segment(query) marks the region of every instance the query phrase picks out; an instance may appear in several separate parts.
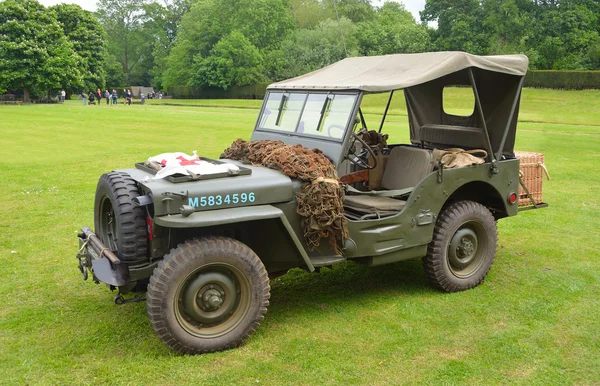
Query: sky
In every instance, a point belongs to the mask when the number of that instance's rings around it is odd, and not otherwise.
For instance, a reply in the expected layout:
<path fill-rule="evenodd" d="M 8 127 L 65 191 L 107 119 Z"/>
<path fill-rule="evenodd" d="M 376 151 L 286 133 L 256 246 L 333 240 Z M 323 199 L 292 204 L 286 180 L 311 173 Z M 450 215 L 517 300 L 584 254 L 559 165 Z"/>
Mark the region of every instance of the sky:
<path fill-rule="evenodd" d="M 97 0 L 37 0 L 42 4 L 46 6 L 56 5 L 60 3 L 69 3 L 76 4 L 87 10 L 92 11 L 96 11 L 96 4 Z M 406 9 L 412 13 L 417 21 L 420 21 L 419 11 L 423 9 L 426 0 L 402 0 L 401 2 L 405 5 Z M 383 4 L 384 0 L 371 0 L 372 4 L 376 6 Z"/>

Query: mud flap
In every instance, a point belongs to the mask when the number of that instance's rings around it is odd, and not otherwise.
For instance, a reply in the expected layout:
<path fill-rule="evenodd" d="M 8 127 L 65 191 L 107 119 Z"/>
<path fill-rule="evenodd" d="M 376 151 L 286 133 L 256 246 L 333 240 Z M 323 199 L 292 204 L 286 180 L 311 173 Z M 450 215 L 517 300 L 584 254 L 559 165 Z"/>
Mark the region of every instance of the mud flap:
<path fill-rule="evenodd" d="M 98 259 L 93 259 L 92 262 L 93 274 L 99 281 L 117 287 L 126 285 L 129 281 L 129 271 L 126 265 L 121 264 L 117 265 L 113 264 L 106 258 L 102 258 Z"/>

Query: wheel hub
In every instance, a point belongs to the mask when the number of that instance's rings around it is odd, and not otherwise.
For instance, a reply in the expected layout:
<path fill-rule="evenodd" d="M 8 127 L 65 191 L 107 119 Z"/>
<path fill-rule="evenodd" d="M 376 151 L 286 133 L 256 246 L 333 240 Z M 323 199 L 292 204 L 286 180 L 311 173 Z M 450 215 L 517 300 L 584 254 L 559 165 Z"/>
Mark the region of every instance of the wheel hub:
<path fill-rule="evenodd" d="M 460 241 L 460 243 L 457 249 L 457 253 L 459 257 L 464 258 L 469 256 L 473 254 L 474 250 L 474 243 L 466 237 L 462 237 Z"/>
<path fill-rule="evenodd" d="M 198 327 L 203 327 L 206 325 L 213 325 L 221 323 L 227 320 L 234 311 L 239 303 L 238 294 L 238 289 L 236 283 L 232 277 L 223 272 L 217 271 L 208 271 L 206 272 L 201 272 L 187 283 L 181 294 L 179 301 L 179 305 L 181 312 L 181 316 L 189 323 Z"/>
<path fill-rule="evenodd" d="M 448 250 L 448 258 L 451 270 L 461 271 L 467 268 L 477 260 L 478 240 L 476 232 L 470 228 L 466 227 L 458 230 L 452 238 Z"/>
<path fill-rule="evenodd" d="M 201 289 L 198 295 L 198 302 L 201 309 L 205 310 L 212 311 L 216 310 L 220 308 L 224 301 L 225 292 L 223 290 L 219 285 L 210 285 Z"/>

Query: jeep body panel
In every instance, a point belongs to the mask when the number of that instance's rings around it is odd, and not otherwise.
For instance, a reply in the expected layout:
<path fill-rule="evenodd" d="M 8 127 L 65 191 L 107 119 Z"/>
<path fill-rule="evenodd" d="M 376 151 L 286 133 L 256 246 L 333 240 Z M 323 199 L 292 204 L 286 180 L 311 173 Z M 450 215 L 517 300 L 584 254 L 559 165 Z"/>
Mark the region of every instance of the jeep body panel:
<path fill-rule="evenodd" d="M 261 205 L 295 200 L 291 178 L 278 171 L 258 166 L 244 165 L 244 167 L 251 169 L 252 173 L 248 175 L 234 175 L 227 177 L 179 183 L 172 183 L 165 179 L 153 179 L 153 175 L 145 171 L 134 168 L 119 170 L 127 173 L 140 184 L 145 195 L 151 194 L 154 198 L 154 216 L 159 217 L 165 215 L 180 213 L 180 208 L 184 205 L 193 207 L 195 211 L 205 211 L 216 210 L 253 205 Z M 241 165 L 241 162 L 226 160 L 232 164 Z M 206 199 L 212 197 L 211 202 Z M 240 197 L 243 193 L 245 198 Z"/>
<path fill-rule="evenodd" d="M 240 223 L 255 222 L 268 219 L 278 219 L 286 230 L 295 248 L 302 258 L 308 269 L 313 272 L 314 268 L 304 246 L 300 240 L 297 230 L 293 229 L 283 210 L 271 205 L 258 205 L 254 206 L 229 208 L 217 211 L 195 212 L 186 217 L 180 214 L 160 217 L 156 217 L 154 221 L 157 225 L 168 228 L 201 228 Z M 266 242 L 272 236 L 268 236 Z"/>
<path fill-rule="evenodd" d="M 517 204 L 509 205 L 506 199 L 510 193 L 518 191 L 519 162 L 515 159 L 498 162 L 498 173 L 492 175 L 490 163 L 453 169 L 446 169 L 441 173 L 435 171 L 428 175 L 411 193 L 402 211 L 394 215 L 380 219 L 355 221 L 350 219 L 348 223 L 349 237 L 353 242 L 353 247 L 345 251 L 348 258 L 370 257 L 370 265 L 377 265 L 379 258 L 386 263 L 424 256 L 427 244 L 431 241 L 436 219 L 444 206 L 458 194 L 466 196 L 474 195 L 493 204 L 498 217 L 517 215 Z"/>

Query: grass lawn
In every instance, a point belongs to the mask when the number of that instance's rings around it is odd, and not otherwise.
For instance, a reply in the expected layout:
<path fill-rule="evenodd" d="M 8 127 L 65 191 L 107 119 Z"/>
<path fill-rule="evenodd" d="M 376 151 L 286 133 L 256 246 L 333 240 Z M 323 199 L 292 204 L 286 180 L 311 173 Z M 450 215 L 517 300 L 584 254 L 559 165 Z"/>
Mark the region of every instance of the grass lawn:
<path fill-rule="evenodd" d="M 496 261 L 484 283 L 473 290 L 449 295 L 429 288 L 419 260 L 372 268 L 349 263 L 311 274 L 296 269 L 272 282 L 270 310 L 258 331 L 237 350 L 198 356 L 181 356 L 170 351 L 155 335 L 147 320 L 144 302 L 115 306 L 108 288 L 82 281 L 76 267 L 76 232 L 82 225 L 93 225 L 93 204 L 96 182 L 103 172 L 125 167 L 164 151 L 181 151 L 215 157 L 236 138 L 249 139 L 260 103 L 255 101 L 182 101 L 190 106 L 167 106 L 168 100 L 129 106 L 83 106 L 76 100 L 62 105 L 0 106 L 0 190 L 0 298 L 0 384 L 158 384 L 165 385 L 200 384 L 342 384 L 523 384 L 600 384 L 600 231 L 597 224 L 600 217 L 600 91 L 560 91 L 524 89 L 516 149 L 543 152 L 552 178 L 544 188 L 548 209 L 526 212 L 499 222 L 499 246 Z M 399 96 L 387 121 L 393 142 L 408 140 L 406 113 Z M 375 127 L 386 100 L 382 95 L 367 99 L 366 118 Z M 470 104 L 463 90 L 452 90 L 451 108 L 467 110 Z"/>

